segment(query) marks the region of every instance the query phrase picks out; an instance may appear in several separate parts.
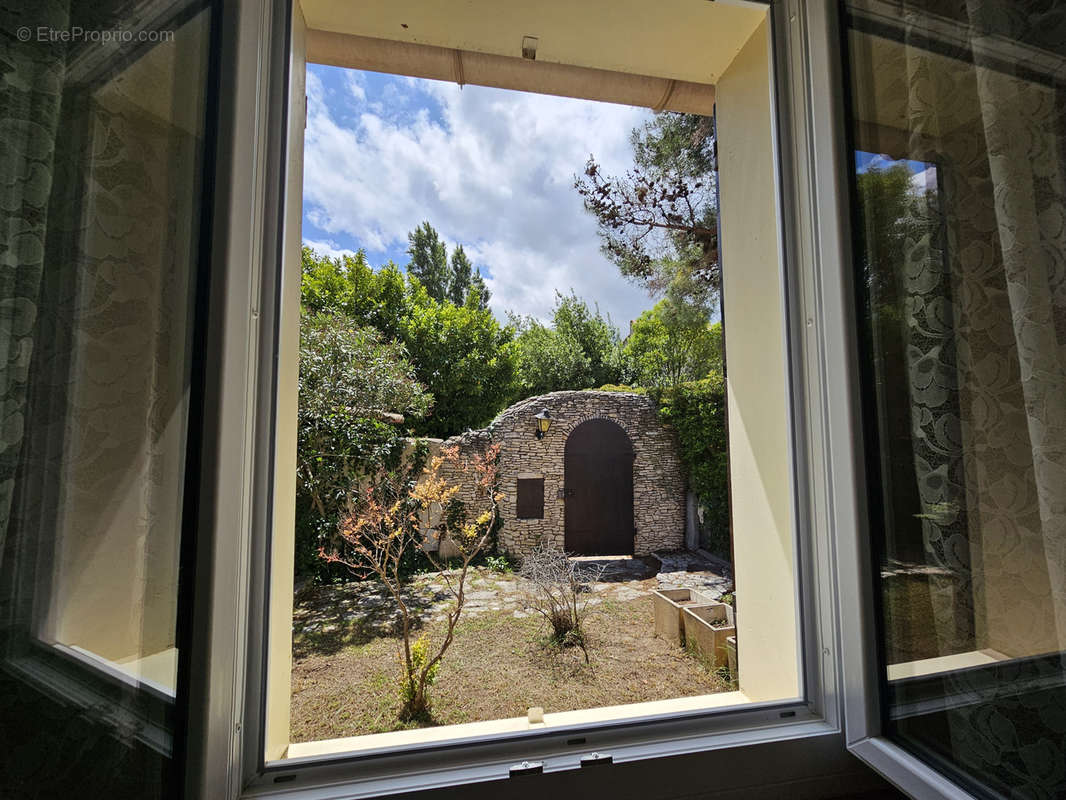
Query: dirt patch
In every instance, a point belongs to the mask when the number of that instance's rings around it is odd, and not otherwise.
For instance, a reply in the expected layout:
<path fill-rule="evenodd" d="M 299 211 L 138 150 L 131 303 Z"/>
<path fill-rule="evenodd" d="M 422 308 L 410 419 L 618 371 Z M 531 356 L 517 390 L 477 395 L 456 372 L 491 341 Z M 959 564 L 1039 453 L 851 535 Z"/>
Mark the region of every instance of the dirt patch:
<path fill-rule="evenodd" d="M 590 610 L 587 627 L 591 664 L 586 664 L 579 648 L 561 650 L 543 646 L 548 627 L 539 617 L 517 616 L 513 611 L 487 609 L 462 620 L 432 692 L 434 721 L 441 725 L 524 716 L 530 706 L 542 706 L 548 713 L 725 691 L 730 689 L 677 645 L 655 638 L 651 596 L 643 595 L 636 599 L 605 599 Z M 397 721 L 398 638 L 381 629 L 362 626 L 347 630 L 342 627 L 296 634 L 294 648 L 291 741 L 298 742 L 395 730 L 402 727 Z M 439 628 L 439 622 L 428 621 L 424 629 L 432 636 Z"/>

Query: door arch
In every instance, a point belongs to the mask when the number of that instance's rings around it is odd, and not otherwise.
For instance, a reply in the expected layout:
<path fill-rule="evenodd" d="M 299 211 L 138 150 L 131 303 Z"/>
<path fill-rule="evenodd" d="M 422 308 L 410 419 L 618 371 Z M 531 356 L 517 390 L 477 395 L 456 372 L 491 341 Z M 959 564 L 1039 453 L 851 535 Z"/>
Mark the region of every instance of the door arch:
<path fill-rule="evenodd" d="M 630 555 L 634 553 L 633 469 L 635 453 L 628 435 L 618 424 L 606 419 L 591 419 L 575 427 L 566 441 L 564 456 L 564 503 L 565 547 L 567 552 L 582 555 Z"/>

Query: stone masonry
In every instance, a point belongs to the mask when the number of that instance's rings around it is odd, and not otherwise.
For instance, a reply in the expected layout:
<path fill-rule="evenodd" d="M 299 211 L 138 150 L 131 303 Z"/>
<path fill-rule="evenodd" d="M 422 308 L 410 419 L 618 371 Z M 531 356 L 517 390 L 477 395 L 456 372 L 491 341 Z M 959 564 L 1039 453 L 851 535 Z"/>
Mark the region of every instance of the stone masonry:
<path fill-rule="evenodd" d="M 499 472 L 501 527 L 498 545 L 509 555 L 520 558 L 541 541 L 565 549 L 564 489 L 564 453 L 568 436 L 580 423 L 597 418 L 610 420 L 625 430 L 635 451 L 633 486 L 635 536 L 634 552 L 638 557 L 659 550 L 677 550 L 684 546 L 686 488 L 678 455 L 676 434 L 659 420 L 654 401 L 638 393 L 598 391 L 562 391 L 526 399 L 504 410 L 485 430 L 466 433 L 444 441 L 444 446 L 457 445 L 464 451 L 483 448 L 488 440 L 500 445 Z M 516 515 L 516 487 L 518 478 L 544 478 L 544 519 L 519 519 Z M 549 430 L 543 439 L 536 439 L 534 415 L 546 407 L 553 420 Z"/>

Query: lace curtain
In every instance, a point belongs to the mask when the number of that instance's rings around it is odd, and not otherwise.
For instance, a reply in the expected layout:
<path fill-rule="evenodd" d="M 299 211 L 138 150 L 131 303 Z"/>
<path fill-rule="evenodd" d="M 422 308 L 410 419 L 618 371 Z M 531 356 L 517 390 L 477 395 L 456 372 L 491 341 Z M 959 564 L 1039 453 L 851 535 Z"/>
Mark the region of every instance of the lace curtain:
<path fill-rule="evenodd" d="M 16 34 L 23 21 L 23 3 L 4 0 L 0 10 L 5 35 L 0 40 L 0 108 L 5 109 L 0 121 L 0 314 L 0 560 L 2 564 L 10 513 L 16 467 L 23 442 L 30 361 L 33 353 L 39 294 L 44 261 L 49 197 L 52 185 L 57 131 L 65 72 L 65 49 L 50 43 L 21 42 Z M 64 30 L 67 26 L 69 10 L 66 0 L 40 0 L 39 11 L 40 24 Z"/>
<path fill-rule="evenodd" d="M 1066 188 L 1062 94 L 1052 85 L 1010 70 L 979 45 L 990 23 L 1013 26 L 1015 41 L 1023 40 L 1032 20 L 1023 4 L 971 1 L 966 6 L 975 62 L 957 61 L 916 44 L 906 47 L 908 157 L 936 162 L 940 183 L 935 212 L 905 244 L 903 274 L 906 290 L 907 358 L 911 382 L 911 418 L 924 540 L 928 561 L 944 571 L 930 582 L 938 635 L 945 652 L 967 642 L 1015 656 L 1057 651 L 1066 638 Z M 906 17 L 908 37 L 925 44 L 929 17 L 912 9 Z"/>
<path fill-rule="evenodd" d="M 859 129 L 879 128 L 878 142 L 895 141 L 892 158 L 928 168 L 927 184 L 916 181 L 896 270 L 901 304 L 899 330 L 908 383 L 895 396 L 906 400 L 916 507 L 887 490 L 895 515 L 918 517 L 932 622 L 933 656 L 983 652 L 991 661 L 989 668 L 945 671 L 938 676 L 939 711 L 897 711 L 930 696 L 912 694 L 906 681 L 890 687 L 890 711 L 897 736 L 952 762 L 968 780 L 1021 798 L 1054 798 L 1066 791 L 1066 692 L 1062 692 L 1062 650 L 1066 643 L 1066 92 L 1060 83 L 1066 63 L 1066 9 L 1061 3 L 978 0 L 930 2 L 855 3 L 864 9 L 891 10 L 900 38 L 880 37 L 881 28 L 852 41 L 869 71 L 859 79 Z M 901 629 L 888 625 L 889 640 Z"/>

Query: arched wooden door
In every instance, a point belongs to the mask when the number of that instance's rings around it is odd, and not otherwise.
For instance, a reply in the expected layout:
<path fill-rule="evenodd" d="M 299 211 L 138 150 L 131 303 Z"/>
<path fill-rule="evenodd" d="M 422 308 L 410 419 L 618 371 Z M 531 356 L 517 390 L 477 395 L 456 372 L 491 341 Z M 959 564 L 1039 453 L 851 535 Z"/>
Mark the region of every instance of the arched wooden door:
<path fill-rule="evenodd" d="M 564 476 L 565 548 L 567 552 L 582 555 L 620 555 L 634 553 L 633 474 L 634 451 L 628 436 L 620 426 L 608 420 L 594 419 L 580 424 L 571 433 L 565 445 Z"/>

